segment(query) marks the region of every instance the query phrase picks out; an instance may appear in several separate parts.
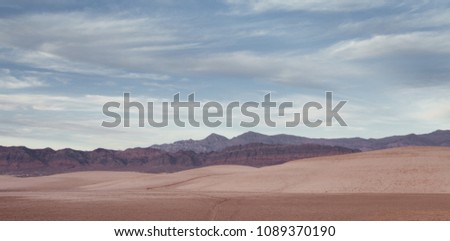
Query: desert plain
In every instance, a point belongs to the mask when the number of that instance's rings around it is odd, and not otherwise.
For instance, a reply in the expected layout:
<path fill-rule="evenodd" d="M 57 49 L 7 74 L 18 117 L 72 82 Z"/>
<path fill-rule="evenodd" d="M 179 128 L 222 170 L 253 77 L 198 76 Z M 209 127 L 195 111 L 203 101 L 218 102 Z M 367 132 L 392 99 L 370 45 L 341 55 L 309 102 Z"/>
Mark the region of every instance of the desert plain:
<path fill-rule="evenodd" d="M 450 147 L 403 147 L 342 155 L 313 158 L 291 161 L 283 164 L 258 168 L 243 166 L 212 166 L 172 173 L 155 174 L 132 172 L 75 172 L 48 176 L 28 177 L 0 176 L 0 220 L 450 220 Z"/>

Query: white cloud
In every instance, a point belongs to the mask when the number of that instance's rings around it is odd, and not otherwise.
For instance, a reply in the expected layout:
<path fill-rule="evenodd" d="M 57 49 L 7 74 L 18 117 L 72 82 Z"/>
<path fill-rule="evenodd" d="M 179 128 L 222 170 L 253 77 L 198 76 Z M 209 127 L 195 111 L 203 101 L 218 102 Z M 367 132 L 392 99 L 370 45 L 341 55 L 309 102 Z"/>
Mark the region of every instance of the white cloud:
<path fill-rule="evenodd" d="M 0 19 L 0 47 L 2 51 L 1 60 L 28 65 L 32 67 L 61 72 L 102 75 L 112 77 L 118 77 L 129 74 L 138 73 L 157 80 L 166 79 L 168 75 L 159 73 L 158 63 L 161 57 L 160 52 L 180 51 L 184 49 L 199 48 L 199 44 L 179 38 L 178 33 L 174 28 L 167 26 L 165 21 L 159 18 L 132 16 L 125 14 L 106 15 L 72 12 L 70 13 L 53 13 L 24 15 Z"/>
<path fill-rule="evenodd" d="M 450 39 L 450 32 L 412 32 L 412 33 L 388 35 L 379 35 L 366 39 L 362 39 L 348 40 L 337 43 L 324 50 L 324 52 L 336 58 L 352 60 L 372 58 L 382 56 L 391 56 L 406 54 L 410 55 L 415 54 L 422 54 L 426 53 L 431 54 L 450 54 L 450 42 L 447 40 Z"/>
<path fill-rule="evenodd" d="M 17 77 L 12 75 L 9 69 L 0 69 L 0 88 L 11 89 L 18 89 L 27 88 L 40 87 L 45 85 L 45 83 L 37 78 L 38 77 L 31 76 L 27 76 Z"/>
<path fill-rule="evenodd" d="M 448 97 L 448 90 L 450 87 L 449 83 L 442 87 L 436 87 L 432 86 L 419 88 L 406 88 L 402 90 L 398 90 L 397 94 L 403 98 L 398 99 L 399 106 L 402 106 L 404 115 L 408 118 L 415 120 L 415 122 L 421 122 L 428 123 L 436 128 L 446 129 L 450 129 L 449 119 L 450 121 L 450 100 Z"/>
<path fill-rule="evenodd" d="M 360 79 L 372 72 L 357 63 L 350 63 L 322 52 L 318 52 L 309 54 L 283 53 L 266 53 L 264 54 L 246 51 L 235 52 L 211 54 L 193 62 L 192 70 L 196 72 L 209 73 L 222 76 L 239 77 L 264 81 L 271 81 L 279 83 L 293 83 L 307 87 L 324 87 L 333 89 L 339 86 L 344 86 L 356 79 Z"/>
<path fill-rule="evenodd" d="M 450 26 L 450 9 L 446 8 L 434 8 L 430 10 L 414 12 L 404 12 L 397 14 L 387 15 L 379 15 L 366 19 L 362 19 L 344 22 L 339 24 L 338 29 L 348 34 L 353 32 L 358 33 L 367 33 L 383 35 L 384 34 L 397 34 L 414 31 L 420 31 L 426 29 L 433 29 L 441 27 L 446 27 Z"/>
<path fill-rule="evenodd" d="M 26 110 L 28 109 L 42 111 L 81 111 L 90 112 L 96 111 L 100 112 L 103 104 L 109 101 L 122 101 L 121 97 L 113 96 L 85 95 L 84 96 L 74 97 L 59 95 L 28 94 L 0 94 L 0 110 L 6 110 L 10 111 L 15 110 Z"/>
<path fill-rule="evenodd" d="M 0 94 L 0 110 L 6 110 L 10 111 L 17 110 L 17 111 L 24 110 L 51 111 L 64 111 L 93 112 L 102 113 L 102 108 L 105 103 L 113 101 L 123 103 L 123 96 L 91 95 L 68 96 L 62 95 L 36 94 L 15 93 L 13 94 Z M 138 101 L 146 106 L 146 102 L 160 103 L 164 101 L 169 101 L 168 99 L 158 98 L 151 98 L 144 96 L 138 96 L 131 94 L 131 101 Z"/>
<path fill-rule="evenodd" d="M 166 75 L 155 74 L 147 73 L 124 73 L 126 74 L 121 74 L 117 75 L 117 77 L 122 78 L 132 79 L 149 80 L 166 80 L 170 79 L 170 76 Z"/>
<path fill-rule="evenodd" d="M 119 14 L 107 16 L 76 12 L 65 14 L 57 13 L 28 15 L 0 20 L 0 31 L 5 32 L 0 37 L 0 45 L 7 49 L 0 56 L 0 60 L 18 63 L 38 68 L 67 73 L 76 73 L 126 79 L 165 81 L 175 76 L 186 76 L 199 74 L 228 76 L 242 78 L 247 78 L 280 83 L 298 83 L 310 86 L 334 86 L 357 79 L 371 79 L 378 78 L 372 66 L 356 61 L 378 57 L 408 58 L 407 55 L 416 54 L 419 60 L 421 54 L 441 55 L 448 54 L 450 47 L 449 41 L 450 35 L 446 32 L 418 32 L 395 34 L 376 35 L 368 38 L 356 38 L 335 43 L 320 50 L 308 49 L 308 53 L 301 53 L 302 48 L 274 51 L 226 50 L 222 49 L 198 51 L 203 44 L 185 35 L 181 28 L 159 18 L 141 17 Z M 287 1 L 281 4 L 307 8 L 313 6 L 338 6 L 353 5 L 357 6 L 359 2 L 347 0 L 326 4 L 321 1 Z M 250 1 L 245 4 L 260 4 L 266 6 L 276 5 L 275 1 Z M 253 25 L 248 30 L 257 29 L 256 34 L 267 34 L 263 26 Z M 238 28 L 227 31 L 227 35 L 242 34 L 243 29 Z M 188 49 L 196 49 L 188 55 L 182 52 Z M 199 38 L 204 41 L 208 40 L 209 33 Z M 217 33 L 213 32 L 214 38 L 218 38 Z M 399 68 L 398 72 L 407 70 Z"/>
<path fill-rule="evenodd" d="M 286 0 L 282 1 L 276 0 L 227 0 L 226 2 L 235 7 L 242 8 L 247 11 L 258 13 L 269 11 L 279 10 L 286 11 L 295 11 L 299 10 L 304 11 L 328 11 L 332 12 L 339 11 L 352 11 L 368 9 L 385 6 L 388 2 L 383 0 L 379 0 L 375 1 L 371 0 Z"/>

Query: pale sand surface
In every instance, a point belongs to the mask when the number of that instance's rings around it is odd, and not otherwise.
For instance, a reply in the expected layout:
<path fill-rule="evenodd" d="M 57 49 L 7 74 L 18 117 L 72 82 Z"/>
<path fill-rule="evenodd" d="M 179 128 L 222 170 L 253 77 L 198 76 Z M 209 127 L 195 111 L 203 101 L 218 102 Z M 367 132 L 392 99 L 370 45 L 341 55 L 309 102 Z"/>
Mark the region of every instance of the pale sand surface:
<path fill-rule="evenodd" d="M 167 174 L 150 174 L 127 172 L 81 172 L 39 177 L 22 178 L 7 176 L 0 176 L 0 220 L 450 220 L 450 148 L 442 147 L 407 147 L 346 155 L 314 158 L 294 161 L 281 165 L 258 168 L 239 166 L 214 166 Z"/>

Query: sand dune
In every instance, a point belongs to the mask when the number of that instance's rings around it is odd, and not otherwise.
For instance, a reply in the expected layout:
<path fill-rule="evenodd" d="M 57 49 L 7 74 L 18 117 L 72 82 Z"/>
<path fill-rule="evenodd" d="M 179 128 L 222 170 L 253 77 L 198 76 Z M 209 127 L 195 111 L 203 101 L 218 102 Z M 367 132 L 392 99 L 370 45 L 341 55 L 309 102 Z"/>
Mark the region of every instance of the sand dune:
<path fill-rule="evenodd" d="M 416 147 L 412 148 L 403 148 L 369 152 L 347 155 L 307 159 L 290 162 L 286 164 L 255 169 L 244 172 L 221 175 L 212 175 L 186 182 L 173 187 L 180 190 L 213 191 L 255 192 L 308 193 L 450 193 L 450 148 L 433 148 Z"/>
<path fill-rule="evenodd" d="M 82 172 L 39 177 L 22 178 L 9 176 L 0 176 L 0 219 L 26 220 L 30 219 L 47 220 L 92 220 L 200 220 L 217 219 L 232 220 L 311 219 L 320 220 L 337 219 L 347 220 L 412 219 L 450 219 L 450 147 L 407 147 L 345 155 L 306 159 L 290 162 L 280 165 L 257 168 L 242 166 L 214 166 L 167 174 L 150 174 L 127 172 Z M 309 206 L 308 211 L 298 208 L 301 203 Z M 363 205 L 359 211 L 351 211 L 358 203 Z M 59 210 L 54 213 L 41 211 L 46 209 Z M 121 213 L 107 214 L 112 210 L 121 210 Z M 310 213 L 309 208 L 317 207 L 316 212 Z M 387 214 L 376 209 L 391 210 Z M 269 207 L 271 211 L 268 215 L 264 210 Z M 400 200 L 405 207 L 397 206 Z M 36 212 L 42 215 L 29 216 Z M 413 210 L 405 208 L 409 205 Z"/>

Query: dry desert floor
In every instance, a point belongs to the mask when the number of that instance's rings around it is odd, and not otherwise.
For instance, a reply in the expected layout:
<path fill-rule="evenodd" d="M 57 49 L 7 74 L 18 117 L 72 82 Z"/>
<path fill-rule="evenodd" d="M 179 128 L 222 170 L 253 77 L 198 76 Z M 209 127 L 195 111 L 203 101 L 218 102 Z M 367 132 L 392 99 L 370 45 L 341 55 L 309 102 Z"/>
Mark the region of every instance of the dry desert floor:
<path fill-rule="evenodd" d="M 241 166 L 214 166 L 167 174 L 149 174 L 129 172 L 79 172 L 40 177 L 23 178 L 8 176 L 0 176 L 0 220 L 450 220 L 450 147 L 406 147 L 344 155 L 314 158 L 293 161 L 280 165 L 257 168 Z"/>

